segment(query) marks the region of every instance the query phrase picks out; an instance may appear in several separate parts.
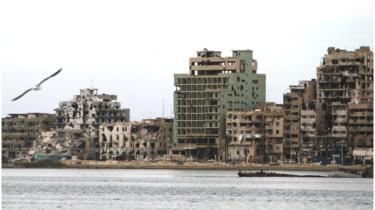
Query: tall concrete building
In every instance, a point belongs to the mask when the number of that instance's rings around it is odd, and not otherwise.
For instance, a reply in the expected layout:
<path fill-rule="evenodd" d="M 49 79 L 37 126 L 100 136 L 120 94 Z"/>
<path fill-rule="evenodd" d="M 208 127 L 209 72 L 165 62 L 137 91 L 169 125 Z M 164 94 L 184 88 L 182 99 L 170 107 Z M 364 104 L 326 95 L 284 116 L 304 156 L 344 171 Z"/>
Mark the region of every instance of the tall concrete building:
<path fill-rule="evenodd" d="M 257 62 L 253 59 L 252 50 L 232 50 L 232 57 L 221 57 L 221 52 L 204 49 L 205 50 L 197 52 L 197 57 L 190 58 L 189 63 L 189 74 L 174 74 L 174 83 L 176 87 L 174 94 L 174 112 L 175 116 L 174 127 L 174 135 L 173 140 L 175 145 L 173 150 L 182 154 L 193 156 L 195 158 L 215 158 L 223 155 L 225 131 L 225 119 L 227 111 L 249 111 L 255 108 L 261 103 L 265 101 L 265 74 L 257 74 Z"/>
<path fill-rule="evenodd" d="M 301 157 L 302 136 L 301 133 L 301 115 L 303 110 L 308 110 L 312 108 L 311 106 L 315 103 L 316 95 L 316 82 L 314 79 L 310 81 L 300 81 L 298 85 L 291 85 L 289 88 L 291 92 L 284 94 L 283 99 L 284 125 L 284 139 L 283 154 L 285 158 L 290 160 L 299 161 Z"/>
<path fill-rule="evenodd" d="M 272 102 L 268 102 L 261 105 L 261 111 L 264 112 L 265 116 L 265 161 L 272 162 L 276 162 L 279 160 L 283 160 L 283 143 L 284 125 L 283 108 L 283 104 L 276 104 Z"/>
<path fill-rule="evenodd" d="M 342 50 L 330 47 L 321 64 L 317 69 L 317 105 L 322 107 L 322 114 L 325 120 L 325 134 L 329 136 L 330 141 L 335 141 L 327 143 L 333 145 L 342 145 L 345 149 L 339 148 L 337 149 L 344 150 L 347 158 L 351 157 L 355 146 L 360 141 L 371 142 L 371 144 L 367 143 L 359 144 L 363 146 L 365 145 L 369 146 L 372 145 L 372 132 L 373 86 L 373 53 L 369 47 L 361 47 L 353 51 Z M 371 136 L 370 139 L 363 138 L 363 136 Z M 338 153 L 341 151 L 333 151 L 330 153 Z M 363 116 L 358 116 L 363 113 Z"/>
<path fill-rule="evenodd" d="M 112 123 L 129 122 L 129 109 L 121 109 L 121 105 L 120 102 L 116 102 L 117 97 L 116 95 L 98 94 L 98 89 L 81 89 L 80 94 L 73 97 L 73 100 L 60 102 L 59 108 L 55 109 L 57 119 L 56 123 L 57 137 L 64 139 L 75 139 L 77 147 L 73 151 L 73 155 L 77 155 L 78 158 L 89 159 L 99 159 L 99 125 L 103 123 Z"/>

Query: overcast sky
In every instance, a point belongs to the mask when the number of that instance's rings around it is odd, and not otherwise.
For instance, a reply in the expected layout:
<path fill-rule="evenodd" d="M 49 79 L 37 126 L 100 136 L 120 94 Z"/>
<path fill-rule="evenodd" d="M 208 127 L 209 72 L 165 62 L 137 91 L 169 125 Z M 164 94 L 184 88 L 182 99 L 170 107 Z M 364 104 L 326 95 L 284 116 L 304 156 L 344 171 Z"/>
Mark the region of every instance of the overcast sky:
<path fill-rule="evenodd" d="M 258 62 L 258 72 L 266 75 L 267 91 L 266 100 L 282 103 L 282 97 L 289 85 L 315 77 L 316 69 L 329 46 L 350 50 L 354 50 L 360 46 L 370 46 L 373 51 L 373 2 L 369 0 L 317 0 L 305 1 L 277 0 L 273 1 L 267 0 L 252 1 L 246 0 L 210 1 L 192 0 L 180 1 L 146 0 L 128 1 L 96 0 L 78 1 L 2 0 L 0 4 L 0 52 L 2 79 L 2 116 L 12 113 L 39 112 L 53 112 L 60 101 L 72 100 L 73 95 L 79 94 L 79 89 L 93 87 L 98 88 L 100 93 L 116 94 L 123 107 L 130 108 L 131 120 L 162 116 L 164 99 L 164 116 L 171 116 L 174 86 L 173 81 L 173 73 L 188 73 L 188 58 L 196 55 L 196 51 L 205 48 L 222 51 L 222 55 L 230 57 L 232 49 L 251 49 Z M 13 98 L 60 68 L 64 70 L 57 76 L 43 84 L 41 91 L 32 91 L 16 102 L 10 102 Z"/>

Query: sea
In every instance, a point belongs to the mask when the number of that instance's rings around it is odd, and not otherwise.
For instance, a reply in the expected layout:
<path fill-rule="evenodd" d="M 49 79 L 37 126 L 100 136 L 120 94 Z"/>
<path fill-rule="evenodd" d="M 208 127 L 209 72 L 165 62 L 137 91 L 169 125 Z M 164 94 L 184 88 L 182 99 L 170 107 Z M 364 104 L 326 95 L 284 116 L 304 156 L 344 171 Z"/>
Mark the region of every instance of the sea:
<path fill-rule="evenodd" d="M 125 169 L 2 169 L 2 209 L 87 209 L 91 210 L 136 209 L 143 210 L 164 209 L 177 209 L 181 210 L 188 209 L 218 209 L 239 210 L 246 209 L 255 210 L 271 209 L 280 210 L 285 209 L 292 210 L 309 209 L 350 210 L 373 209 L 373 179 L 361 178 L 318 178 L 296 177 L 238 177 L 235 170 L 187 170 Z M 310 174 L 326 175 L 331 172 L 311 172 Z M 293 172 L 296 173 L 305 174 L 310 172 Z"/>

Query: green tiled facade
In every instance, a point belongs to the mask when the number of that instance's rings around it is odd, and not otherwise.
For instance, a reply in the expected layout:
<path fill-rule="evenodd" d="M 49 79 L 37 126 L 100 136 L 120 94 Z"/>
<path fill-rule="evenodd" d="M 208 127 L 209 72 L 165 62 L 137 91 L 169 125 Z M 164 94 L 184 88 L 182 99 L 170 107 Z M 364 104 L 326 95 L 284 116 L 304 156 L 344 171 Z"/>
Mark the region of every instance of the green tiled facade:
<path fill-rule="evenodd" d="M 197 57 L 190 58 L 190 67 L 189 74 L 174 74 L 174 83 L 176 87 L 174 94 L 174 112 L 175 116 L 174 127 L 174 136 L 173 141 L 176 146 L 175 148 L 183 154 L 201 158 L 220 158 L 221 154 L 220 149 L 224 144 L 225 132 L 225 115 L 227 111 L 248 111 L 254 109 L 260 104 L 265 101 L 265 74 L 256 74 L 257 63 L 253 59 L 251 50 L 236 50 L 232 51 L 232 57 L 221 57 L 221 51 L 210 51 L 205 49 L 197 52 Z"/>

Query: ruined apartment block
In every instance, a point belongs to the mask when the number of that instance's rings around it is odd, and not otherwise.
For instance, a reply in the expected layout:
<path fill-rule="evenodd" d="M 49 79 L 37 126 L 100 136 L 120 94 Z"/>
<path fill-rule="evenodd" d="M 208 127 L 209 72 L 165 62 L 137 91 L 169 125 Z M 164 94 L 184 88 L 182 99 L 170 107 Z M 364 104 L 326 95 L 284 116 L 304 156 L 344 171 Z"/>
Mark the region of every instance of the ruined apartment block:
<path fill-rule="evenodd" d="M 241 112 L 227 112 L 226 123 L 226 145 L 227 161 L 233 161 L 260 162 L 268 161 L 266 162 L 276 162 L 282 159 L 283 151 L 283 113 L 282 106 L 271 102 L 269 102 L 260 104 L 259 108 L 253 111 Z"/>
<path fill-rule="evenodd" d="M 27 157 L 29 152 L 33 147 L 35 140 L 37 139 L 41 132 L 50 130 L 55 127 L 55 123 L 56 119 L 54 114 L 40 113 L 27 113 L 25 114 L 9 114 L 9 117 L 2 118 L 2 161 L 5 162 L 12 159 L 17 158 L 23 158 Z"/>
<path fill-rule="evenodd" d="M 323 106 L 322 112 L 326 122 L 325 128 L 325 132 L 333 142 L 329 142 L 328 144 L 340 145 L 341 143 L 344 146 L 346 157 L 351 158 L 355 139 L 363 139 L 364 133 L 372 135 L 372 131 L 367 130 L 362 133 L 355 131 L 358 129 L 353 129 L 354 124 L 349 125 L 347 122 L 354 123 L 350 118 L 354 118 L 356 108 L 353 109 L 349 116 L 348 112 L 350 104 L 355 104 L 354 107 L 358 104 L 367 104 L 372 114 L 373 94 L 373 53 L 369 47 L 361 47 L 353 51 L 342 50 L 330 47 L 321 64 L 317 69 L 317 102 Z M 373 121 L 364 120 L 368 122 L 361 121 L 361 125 L 366 126 Z M 332 153 L 337 153 L 341 151 L 332 151 Z"/>
<path fill-rule="evenodd" d="M 189 74 L 174 74 L 174 83 L 176 87 L 174 94 L 174 111 L 175 115 L 174 128 L 174 143 L 173 152 L 179 154 L 190 156 L 200 159 L 211 159 L 224 155 L 225 120 L 227 111 L 249 111 L 255 108 L 261 103 L 265 101 L 265 75 L 261 74 L 257 74 L 257 62 L 253 59 L 251 50 L 232 50 L 232 57 L 221 57 L 221 52 L 204 49 L 205 50 L 197 52 L 197 57 L 190 58 L 189 63 Z"/>
<path fill-rule="evenodd" d="M 348 109 L 348 136 L 349 144 L 353 149 L 366 148 L 373 148 L 373 104 L 349 104 Z"/>
<path fill-rule="evenodd" d="M 72 155 L 76 155 L 80 159 L 99 159 L 99 125 L 103 123 L 112 123 L 129 122 L 129 109 L 121 109 L 120 103 L 115 101 L 118 97 L 116 95 L 98 94 L 98 89 L 81 89 L 79 95 L 74 95 L 73 100 L 61 102 L 60 101 L 59 108 L 55 109 L 57 118 L 56 125 L 57 133 L 59 138 L 73 140 L 74 148 L 72 148 Z"/>
<path fill-rule="evenodd" d="M 291 85 L 289 88 L 291 92 L 284 94 L 283 99 L 284 121 L 284 139 L 283 154 L 286 159 L 294 161 L 300 161 L 302 157 L 302 152 L 301 150 L 302 146 L 301 123 L 301 114 L 303 110 L 309 110 L 313 109 L 316 97 L 316 82 L 314 79 L 310 81 L 300 81 L 298 85 Z"/>
<path fill-rule="evenodd" d="M 315 109 L 307 109 L 305 110 L 301 110 L 300 134 L 301 136 L 301 155 L 302 160 L 304 163 L 312 161 L 314 157 L 315 157 L 319 154 L 317 152 L 319 149 L 317 134 L 316 130 L 316 118 L 317 118 Z"/>
<path fill-rule="evenodd" d="M 173 120 L 166 118 L 158 118 L 156 119 L 148 119 L 141 122 L 107 123 L 101 124 L 99 128 L 100 158 L 102 160 L 159 160 L 168 153 L 169 148 L 172 138 L 172 130 Z"/>
<path fill-rule="evenodd" d="M 265 153 L 264 154 L 265 148 L 264 140 L 265 136 L 265 124 L 264 126 L 265 118 L 265 113 L 258 109 L 253 111 L 243 112 L 227 112 L 226 125 L 227 139 L 229 136 L 229 141 L 226 147 L 229 161 L 263 162 L 264 161 Z"/>
<path fill-rule="evenodd" d="M 263 113 L 264 111 L 265 119 L 265 124 L 264 122 L 265 128 L 265 161 L 270 162 L 276 162 L 283 159 L 283 143 L 284 125 L 283 108 L 283 104 L 276 104 L 272 102 L 268 102 L 262 104 L 260 108 Z"/>

